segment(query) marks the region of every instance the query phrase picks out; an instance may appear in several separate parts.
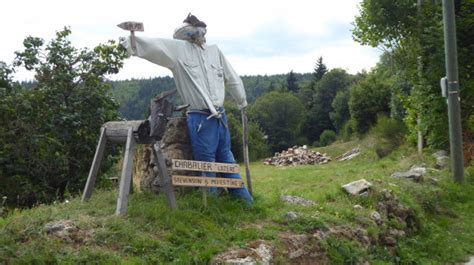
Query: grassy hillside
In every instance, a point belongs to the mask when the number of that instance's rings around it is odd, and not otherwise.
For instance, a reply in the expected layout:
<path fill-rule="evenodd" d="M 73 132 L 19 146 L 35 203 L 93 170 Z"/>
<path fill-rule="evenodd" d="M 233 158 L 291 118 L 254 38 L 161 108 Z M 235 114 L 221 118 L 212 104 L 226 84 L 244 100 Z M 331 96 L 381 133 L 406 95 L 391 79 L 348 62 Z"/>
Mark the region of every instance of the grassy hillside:
<path fill-rule="evenodd" d="M 407 169 L 415 163 L 425 163 L 430 168 L 435 162 L 427 152 L 424 160 L 419 159 L 410 148 L 402 148 L 384 159 L 378 160 L 372 148 L 371 139 L 367 138 L 362 142 L 339 143 L 319 150 L 334 157 L 361 144 L 362 154 L 353 160 L 342 162 L 333 161 L 326 165 L 291 167 L 276 167 L 253 163 L 251 167 L 256 202 L 254 207 L 250 209 L 224 195 L 217 198 L 210 198 L 208 208 L 204 208 L 199 193 L 178 195 L 179 210 L 173 212 L 167 208 L 164 197 L 146 193 L 135 193 L 130 196 L 128 216 L 122 218 L 114 216 L 117 194 L 115 190 L 95 191 L 89 203 L 81 203 L 79 197 L 54 205 L 42 205 L 29 210 L 17 211 L 0 220 L 0 264 L 112 263 L 141 264 L 145 263 L 208 264 L 219 253 L 232 249 L 246 249 L 256 242 L 265 242 L 272 246 L 272 262 L 277 264 L 360 263 L 368 261 L 372 264 L 398 263 L 405 264 L 451 263 L 465 261 L 474 251 L 474 179 L 472 167 L 467 174 L 467 184 L 463 186 L 454 185 L 447 171 L 428 170 L 423 181 L 417 183 L 411 180 L 389 178 L 394 171 Z M 363 178 L 374 184 L 367 197 L 350 197 L 341 190 L 341 185 Z M 382 206 L 392 207 L 395 200 L 398 210 L 409 214 L 411 222 L 400 222 L 401 215 L 394 211 L 392 216 L 381 214 L 382 225 L 373 221 L 372 214 Z M 65 234 L 49 233 L 46 225 L 59 220 L 68 220 L 74 228 Z M 302 206 L 285 203 L 280 198 L 284 195 L 295 195 L 315 202 L 313 206 Z M 291 211 L 299 216 L 293 221 L 284 216 Z M 383 189 L 389 189 L 397 199 L 387 200 L 388 193 Z M 391 235 L 396 230 L 399 235 Z"/>

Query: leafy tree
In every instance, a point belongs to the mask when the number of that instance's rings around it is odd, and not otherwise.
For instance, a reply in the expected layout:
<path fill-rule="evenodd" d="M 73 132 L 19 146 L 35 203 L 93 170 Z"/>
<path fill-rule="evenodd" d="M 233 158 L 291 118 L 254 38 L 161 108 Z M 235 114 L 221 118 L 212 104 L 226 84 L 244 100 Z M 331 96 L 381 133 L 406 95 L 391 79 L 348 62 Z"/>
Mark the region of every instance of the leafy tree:
<path fill-rule="evenodd" d="M 301 125 L 304 119 L 304 108 L 297 97 L 287 92 L 278 92 L 274 91 L 266 94 L 258 99 L 249 111 L 250 118 L 259 124 L 262 129 L 268 137 L 268 143 L 272 152 L 280 151 L 294 145 L 298 137 Z"/>
<path fill-rule="evenodd" d="M 350 91 L 349 102 L 349 108 L 355 131 L 361 134 L 367 132 L 371 126 L 375 124 L 377 119 L 377 114 L 389 114 L 390 112 L 389 106 L 390 100 L 390 87 L 385 80 L 378 76 L 373 72 L 364 79 L 352 87 Z"/>
<path fill-rule="evenodd" d="M 323 58 L 321 57 L 319 57 L 316 64 L 313 74 L 313 81 L 316 82 L 320 81 L 325 74 L 326 74 L 328 70 L 326 66 L 323 62 Z"/>
<path fill-rule="evenodd" d="M 294 70 L 291 70 L 288 75 L 288 76 L 286 80 L 287 84 L 287 87 L 288 91 L 295 93 L 296 92 L 299 90 L 297 83 L 297 79 L 293 71 Z"/>
<path fill-rule="evenodd" d="M 0 127 L 0 178 L 2 183 L 6 183 L 2 190 L 2 194 L 8 196 L 8 202 L 28 206 L 38 202 L 48 202 L 57 198 L 62 198 L 66 191 L 75 192 L 82 189 L 93 157 L 100 127 L 105 122 L 117 118 L 117 105 L 108 94 L 110 86 L 105 83 L 105 75 L 117 73 L 122 66 L 122 62 L 126 55 L 125 51 L 113 41 L 99 45 L 92 50 L 84 49 L 79 50 L 73 47 L 68 39 L 71 32 L 68 27 L 56 33 L 56 37 L 47 44 L 41 38 L 27 37 L 24 41 L 24 51 L 16 52 L 15 67 L 22 66 L 35 72 L 36 83 L 32 89 L 26 89 L 15 83 L 10 90 L 0 90 L 0 112 L 2 116 Z"/>
<path fill-rule="evenodd" d="M 394 103 L 403 102 L 405 110 L 401 111 L 398 107 L 397 114 L 406 114 L 405 121 L 409 128 L 411 139 L 416 138 L 416 132 L 421 130 L 425 136 L 428 143 L 437 148 L 444 148 L 448 145 L 446 105 L 439 91 L 439 78 L 445 75 L 442 16 L 442 7 L 438 1 L 422 1 L 419 7 L 411 0 L 394 1 L 364 0 L 360 6 L 360 14 L 355 18 L 353 34 L 355 40 L 363 44 L 380 47 L 389 52 L 392 62 L 392 75 L 397 77 L 398 82 L 394 82 L 392 90 L 396 96 Z M 463 122 L 467 121 L 474 111 L 473 105 L 468 103 L 474 100 L 474 85 L 472 78 L 474 71 L 472 64 L 474 60 L 473 48 L 474 32 L 473 14 L 474 3 L 470 1 L 455 1 L 458 44 L 459 72 L 461 92 L 461 118 Z M 410 87 L 411 91 L 405 95 L 399 91 L 404 91 L 406 87 Z M 421 124 L 417 123 L 417 118 L 421 118 Z"/>
<path fill-rule="evenodd" d="M 336 131 L 339 132 L 342 128 L 345 123 L 350 119 L 349 103 L 349 90 L 345 90 L 341 91 L 338 91 L 336 95 L 331 104 L 333 111 L 329 113 L 330 119 Z"/>
<path fill-rule="evenodd" d="M 344 70 L 335 68 L 323 76 L 323 77 L 316 85 L 311 104 L 311 108 L 307 114 L 307 118 L 304 125 L 304 133 L 310 142 L 312 142 L 319 138 L 320 134 L 326 129 L 331 130 L 335 129 L 331 121 L 329 114 L 334 111 L 332 103 L 338 91 L 344 91 L 348 89 L 352 81 L 352 76 L 350 75 Z"/>

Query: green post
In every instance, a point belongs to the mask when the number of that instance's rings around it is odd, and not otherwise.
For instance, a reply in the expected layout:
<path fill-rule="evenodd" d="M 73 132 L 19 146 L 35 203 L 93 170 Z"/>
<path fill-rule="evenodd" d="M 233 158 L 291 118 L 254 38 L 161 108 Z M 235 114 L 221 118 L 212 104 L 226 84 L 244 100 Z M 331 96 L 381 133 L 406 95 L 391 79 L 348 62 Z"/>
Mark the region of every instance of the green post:
<path fill-rule="evenodd" d="M 460 184 L 464 183 L 463 152 L 462 135 L 460 111 L 460 99 L 459 88 L 458 67 L 456 41 L 456 33 L 454 7 L 453 0 L 443 0 L 443 15 L 444 29 L 445 51 L 445 61 L 448 86 L 448 110 L 449 124 L 450 146 L 450 153 L 453 176 L 455 181 Z"/>

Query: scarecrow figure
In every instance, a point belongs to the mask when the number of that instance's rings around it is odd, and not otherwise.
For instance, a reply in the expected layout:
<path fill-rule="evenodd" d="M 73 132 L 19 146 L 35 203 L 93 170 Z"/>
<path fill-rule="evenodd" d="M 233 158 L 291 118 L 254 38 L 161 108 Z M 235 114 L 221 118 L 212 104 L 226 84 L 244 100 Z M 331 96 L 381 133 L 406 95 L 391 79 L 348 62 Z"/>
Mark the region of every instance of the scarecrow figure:
<path fill-rule="evenodd" d="M 173 74 L 179 95 L 184 103 L 189 105 L 187 113 L 187 123 L 194 159 L 200 161 L 228 163 L 236 163 L 230 148 L 230 138 L 225 111 L 223 107 L 226 87 L 241 109 L 245 108 L 247 104 L 244 87 L 241 79 L 216 45 L 207 45 L 205 37 L 207 25 L 193 15 L 189 14 L 181 26 L 176 29 L 172 39 L 135 37 L 133 48 L 131 37 L 121 43 L 130 54 L 147 60 L 153 63 L 170 69 Z M 254 200 L 246 188 L 237 188 L 229 189 L 229 193 L 251 205 Z M 222 174 L 226 178 L 241 178 L 240 174 Z M 207 172 L 206 177 L 215 177 L 215 173 Z M 217 188 L 210 188 L 211 194 L 216 192 Z"/>

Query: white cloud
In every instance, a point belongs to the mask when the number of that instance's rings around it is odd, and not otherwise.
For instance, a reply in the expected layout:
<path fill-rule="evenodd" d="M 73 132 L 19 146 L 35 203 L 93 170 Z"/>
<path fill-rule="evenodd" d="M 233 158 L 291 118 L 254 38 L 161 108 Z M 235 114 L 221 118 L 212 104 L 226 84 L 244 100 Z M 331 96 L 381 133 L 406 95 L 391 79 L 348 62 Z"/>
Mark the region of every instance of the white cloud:
<path fill-rule="evenodd" d="M 360 0 L 295 0 L 291 1 L 265 0 L 214 1 L 210 0 L 192 1 L 156 1 L 94 0 L 71 1 L 49 0 L 40 1 L 32 0 L 15 0 L 2 3 L 2 14 L 0 22 L 3 26 L 0 50 L 0 59 L 8 63 L 14 59 L 14 51 L 22 48 L 22 41 L 27 35 L 37 36 L 49 40 L 54 36 L 54 32 L 67 25 L 71 26 L 72 32 L 71 40 L 76 47 L 92 47 L 109 39 L 115 39 L 128 33 L 115 26 L 119 23 L 127 20 L 142 21 L 145 25 L 145 32 L 140 34 L 147 36 L 171 37 L 173 31 L 190 11 L 208 24 L 208 41 L 219 45 L 240 74 L 266 74 L 285 73 L 292 69 L 296 72 L 312 72 L 317 57 L 322 56 L 330 68 L 341 67 L 353 72 L 375 65 L 378 54 L 369 48 L 364 48 L 353 42 L 348 30 L 351 22 L 358 11 L 356 7 Z M 123 70 L 114 79 L 133 78 L 145 78 L 160 75 L 170 75 L 170 71 L 159 67 L 143 60 L 134 58 L 127 61 Z M 16 74 L 18 79 L 32 78 L 31 74 L 21 71 Z"/>

